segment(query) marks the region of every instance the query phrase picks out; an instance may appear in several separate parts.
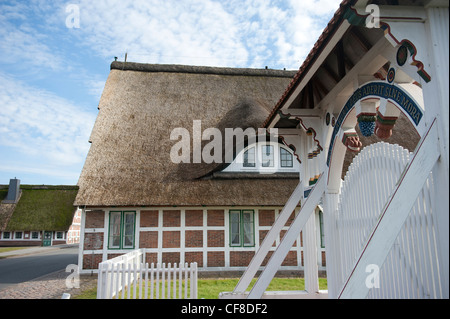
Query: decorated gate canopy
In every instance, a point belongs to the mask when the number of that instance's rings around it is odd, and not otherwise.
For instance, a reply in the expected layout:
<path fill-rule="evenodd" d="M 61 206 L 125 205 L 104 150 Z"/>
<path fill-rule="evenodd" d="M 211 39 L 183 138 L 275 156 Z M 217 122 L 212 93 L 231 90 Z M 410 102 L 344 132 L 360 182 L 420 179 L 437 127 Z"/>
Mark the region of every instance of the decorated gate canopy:
<path fill-rule="evenodd" d="M 400 86 L 384 82 L 374 81 L 363 85 L 354 92 L 342 109 L 335 124 L 332 135 L 327 160 L 327 165 L 330 166 L 331 157 L 335 140 L 341 129 L 344 129 L 344 123 L 348 118 L 350 113 L 355 107 L 359 109 L 358 121 L 362 133 L 366 137 L 376 133 L 375 127 L 388 127 L 391 131 L 395 123 L 399 113 L 394 109 L 397 108 L 407 115 L 411 121 L 416 127 L 416 129 L 419 133 L 423 130 L 419 127 L 424 113 L 423 109 L 407 91 Z M 360 119 L 365 120 L 372 118 L 374 124 L 371 132 L 364 134 L 365 127 L 361 127 L 362 122 Z M 347 146 L 346 142 L 350 135 L 354 138 L 357 135 L 355 131 L 352 130 L 342 133 L 342 143 Z M 371 113 L 361 107 L 361 104 L 369 104 L 368 108 L 372 108 Z M 385 139 L 386 135 L 379 136 L 377 133 L 378 137 Z M 384 99 L 382 105 L 380 99 Z M 355 151 L 355 149 L 351 149 L 352 145 L 349 149 Z"/>

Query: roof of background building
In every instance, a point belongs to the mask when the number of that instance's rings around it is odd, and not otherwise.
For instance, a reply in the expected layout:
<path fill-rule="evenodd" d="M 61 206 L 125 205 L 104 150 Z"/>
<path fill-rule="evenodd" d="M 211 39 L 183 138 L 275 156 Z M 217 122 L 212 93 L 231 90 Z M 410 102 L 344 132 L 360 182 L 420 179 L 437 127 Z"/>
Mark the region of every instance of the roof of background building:
<path fill-rule="evenodd" d="M 78 190 L 78 186 L 57 186 L 35 185 L 20 185 L 21 192 L 19 200 L 17 204 L 10 204 L 0 203 L 0 231 L 36 231 L 40 230 L 57 231 L 68 230 L 72 222 L 73 215 L 75 211 L 73 204 Z M 0 201 L 6 197 L 8 190 L 8 185 L 0 185 Z"/>

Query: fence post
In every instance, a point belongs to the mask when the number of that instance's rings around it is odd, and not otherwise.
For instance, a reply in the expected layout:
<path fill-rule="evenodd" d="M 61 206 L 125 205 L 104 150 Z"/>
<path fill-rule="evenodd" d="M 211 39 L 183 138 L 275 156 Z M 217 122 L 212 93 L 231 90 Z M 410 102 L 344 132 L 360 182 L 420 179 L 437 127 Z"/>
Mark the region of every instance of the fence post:
<path fill-rule="evenodd" d="M 198 275 L 197 262 L 195 262 L 193 263 L 194 273 L 193 281 L 194 291 L 194 298 L 192 299 L 198 299 Z"/>
<path fill-rule="evenodd" d="M 97 288 L 97 299 L 103 299 L 103 297 L 102 293 L 104 289 L 103 284 L 104 286 L 103 273 L 103 265 L 101 262 L 99 265 L 98 277 Z"/>

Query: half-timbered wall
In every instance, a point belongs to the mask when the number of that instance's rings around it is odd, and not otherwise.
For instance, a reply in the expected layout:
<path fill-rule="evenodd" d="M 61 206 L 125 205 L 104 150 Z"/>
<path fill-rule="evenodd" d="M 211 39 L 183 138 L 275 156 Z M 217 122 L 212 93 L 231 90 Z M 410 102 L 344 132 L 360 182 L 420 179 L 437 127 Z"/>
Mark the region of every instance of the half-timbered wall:
<path fill-rule="evenodd" d="M 79 265 L 82 265 L 82 271 L 97 270 L 99 263 L 138 248 L 146 248 L 146 262 L 174 263 L 197 262 L 200 270 L 223 271 L 242 271 L 247 267 L 281 210 L 277 207 L 237 207 L 191 208 L 165 207 L 163 208 L 110 208 L 90 210 L 86 209 L 82 215 L 82 233 Z M 128 249 L 112 248 L 109 233 L 111 212 L 136 212 L 134 245 Z M 233 231 L 231 224 L 230 213 L 245 212 L 253 215 L 253 231 L 248 225 L 246 235 L 253 236 L 249 243 L 242 240 L 240 244 L 232 240 Z M 303 270 L 303 240 L 300 234 L 282 265 L 281 270 Z M 318 232 L 319 252 L 317 258 L 318 265 L 320 270 L 325 270 L 325 250 Z M 294 217 L 294 212 L 274 244 L 273 251 L 280 242 L 281 238 L 288 228 Z M 321 218 L 317 209 L 316 219 L 317 229 L 320 229 Z M 244 226 L 242 224 L 240 230 L 243 237 Z M 265 265 L 272 252 L 270 252 L 263 265 Z"/>

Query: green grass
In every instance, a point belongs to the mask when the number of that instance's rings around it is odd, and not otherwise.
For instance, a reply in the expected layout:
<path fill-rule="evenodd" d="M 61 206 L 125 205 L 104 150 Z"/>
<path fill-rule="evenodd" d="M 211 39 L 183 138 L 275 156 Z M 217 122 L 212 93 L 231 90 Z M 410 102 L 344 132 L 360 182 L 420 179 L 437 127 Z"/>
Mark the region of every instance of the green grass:
<path fill-rule="evenodd" d="M 232 292 L 239 280 L 238 278 L 232 279 L 198 279 L 198 299 L 218 299 L 219 293 L 222 292 Z M 304 290 L 304 278 L 274 278 L 267 289 L 269 291 L 279 291 Z M 74 299 L 95 299 L 97 288 L 84 291 L 81 295 L 74 296 Z M 323 290 L 327 290 L 327 280 L 324 278 L 319 278 L 319 289 Z M 253 286 L 257 279 L 254 279 L 250 285 L 249 289 Z M 127 290 L 124 295 L 127 296 Z M 131 294 L 134 293 L 132 289 Z"/>

